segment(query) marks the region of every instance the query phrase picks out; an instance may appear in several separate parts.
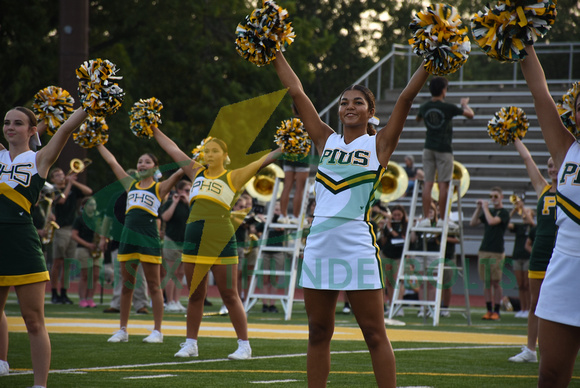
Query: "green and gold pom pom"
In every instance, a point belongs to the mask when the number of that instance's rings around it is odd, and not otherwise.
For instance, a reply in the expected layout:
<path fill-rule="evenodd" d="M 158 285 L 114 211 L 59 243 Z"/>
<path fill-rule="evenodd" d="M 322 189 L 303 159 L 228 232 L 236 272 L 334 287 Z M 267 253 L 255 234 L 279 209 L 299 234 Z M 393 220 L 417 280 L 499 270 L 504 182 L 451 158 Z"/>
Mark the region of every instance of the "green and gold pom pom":
<path fill-rule="evenodd" d="M 203 165 L 205 165 L 205 157 L 204 153 L 206 144 L 211 140 L 214 138 L 211 136 L 209 136 L 204 139 L 203 139 L 199 145 L 198 145 L 191 151 L 193 155 L 192 159 Z"/>
<path fill-rule="evenodd" d="M 311 141 L 308 134 L 305 130 L 302 121 L 298 118 L 293 118 L 291 119 L 282 121 L 280 126 L 278 127 L 275 135 L 274 142 L 281 148 L 284 155 L 284 159 L 291 160 L 297 160 L 301 159 L 309 153 L 311 148 Z"/>
<path fill-rule="evenodd" d="M 275 59 L 276 51 L 282 51 L 293 42 L 295 35 L 291 24 L 288 20 L 288 11 L 280 7 L 272 0 L 264 0 L 262 8 L 257 8 L 241 23 L 237 25 L 236 32 L 237 37 L 235 43 L 237 52 L 245 59 L 258 66 L 263 66 L 268 64 Z"/>
<path fill-rule="evenodd" d="M 79 95 L 83 108 L 89 115 L 97 117 L 104 117 L 113 114 L 119 109 L 122 104 L 124 96 L 123 89 L 115 82 L 123 77 L 115 75 L 118 70 L 112 62 L 98 58 L 93 60 L 85 61 L 76 71 L 77 78 L 79 79 Z"/>
<path fill-rule="evenodd" d="M 78 131 L 73 134 L 73 139 L 75 143 L 84 148 L 91 148 L 99 145 L 103 145 L 107 143 L 109 137 L 108 130 L 108 125 L 103 117 L 89 117 L 80 127 Z"/>
<path fill-rule="evenodd" d="M 500 0 L 494 8 L 485 7 L 484 11 L 480 11 L 472 16 L 471 23 L 473 36 L 477 43 L 489 57 L 504 62 L 516 62 L 524 58 L 527 54 L 524 47 L 535 43 L 538 37 L 542 37 L 549 31 L 555 20 L 556 14 L 556 0 Z"/>
<path fill-rule="evenodd" d="M 456 8 L 450 5 L 440 3 L 431 5 L 423 12 L 416 14 L 409 26 L 415 35 L 409 40 L 414 52 L 425 60 L 425 70 L 429 73 L 435 75 L 446 75 L 456 72 L 467 60 L 471 50 L 471 45 L 467 33 L 468 29 L 463 24 Z"/>
<path fill-rule="evenodd" d="M 575 120 L 575 104 L 577 97 L 580 92 L 580 82 L 573 83 L 573 85 L 557 104 L 558 112 L 563 123 L 570 132 L 577 138 L 578 138 L 580 134 L 580 130 L 577 128 Z"/>
<path fill-rule="evenodd" d="M 73 108 L 74 100 L 68 91 L 56 86 L 48 86 L 35 94 L 32 107 L 34 112 L 37 117 L 38 121 L 44 121 L 47 126 L 47 132 L 51 137 L 58 129 L 68 118 L 72 114 L 74 110 Z"/>
<path fill-rule="evenodd" d="M 506 145 L 513 142 L 516 138 L 523 139 L 527 132 L 529 125 L 527 117 L 522 109 L 514 106 L 500 108 L 502 109 L 495 113 L 493 118 L 488 123 L 488 134 L 495 142 L 501 145 Z"/>
<path fill-rule="evenodd" d="M 140 138 L 149 138 L 153 137 L 153 126 L 157 126 L 162 123 L 161 118 L 160 110 L 163 109 L 163 103 L 154 97 L 147 99 L 141 99 L 133 105 L 129 113 L 130 117 L 130 128 L 134 135 Z"/>

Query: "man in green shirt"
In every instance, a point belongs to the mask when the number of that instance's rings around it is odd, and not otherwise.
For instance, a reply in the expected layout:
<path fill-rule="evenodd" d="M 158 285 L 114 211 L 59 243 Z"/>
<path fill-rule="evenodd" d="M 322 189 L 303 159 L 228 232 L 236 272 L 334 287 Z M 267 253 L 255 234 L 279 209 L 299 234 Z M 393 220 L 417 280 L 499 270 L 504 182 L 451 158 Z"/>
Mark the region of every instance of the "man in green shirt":
<path fill-rule="evenodd" d="M 420 106 L 416 121 L 424 120 L 427 129 L 423 154 L 424 185 L 422 195 L 423 217 L 429 223 L 429 211 L 432 198 L 431 193 L 435 180 L 436 171 L 439 190 L 439 218 L 444 219 L 447 215 L 445 214 L 449 184 L 452 177 L 453 169 L 452 138 L 452 120 L 454 116 L 462 115 L 470 119 L 474 117 L 474 111 L 468 106 L 469 98 L 461 98 L 461 107 L 444 101 L 448 88 L 448 80 L 443 77 L 434 77 L 429 84 L 429 89 L 432 96 L 431 100 L 424 103 Z"/>
<path fill-rule="evenodd" d="M 490 191 L 490 199 L 489 201 L 480 199 L 476 200 L 476 208 L 470 222 L 470 226 L 475 226 L 480 224 L 484 224 L 484 233 L 478 254 L 478 268 L 480 278 L 484 284 L 484 295 L 486 302 L 487 312 L 482 319 L 489 320 L 500 320 L 499 312 L 502 294 L 501 280 L 505 261 L 504 236 L 506 230 L 510 219 L 509 212 L 503 206 L 503 194 L 501 188 L 497 187 L 493 187 Z M 488 208 L 491 201 L 493 208 Z"/>

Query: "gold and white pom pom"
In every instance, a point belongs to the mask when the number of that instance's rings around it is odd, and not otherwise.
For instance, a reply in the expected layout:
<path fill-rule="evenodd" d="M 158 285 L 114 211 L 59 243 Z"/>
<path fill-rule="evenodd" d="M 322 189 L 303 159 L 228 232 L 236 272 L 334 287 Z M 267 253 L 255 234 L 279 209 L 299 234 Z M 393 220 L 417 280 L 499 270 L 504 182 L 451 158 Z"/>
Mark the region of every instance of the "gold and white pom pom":
<path fill-rule="evenodd" d="M 52 136 L 74 111 L 73 106 L 74 100 L 68 91 L 56 86 L 48 86 L 35 94 L 33 104 L 33 111 L 37 117 L 38 121 L 44 121 L 47 126 L 47 134 Z"/>
<path fill-rule="evenodd" d="M 501 108 L 488 123 L 488 134 L 495 142 L 501 145 L 506 145 L 513 142 L 516 138 L 523 139 L 527 132 L 529 125 L 528 120 L 524 112 L 521 108 L 513 106 Z"/>
<path fill-rule="evenodd" d="M 98 58 L 93 60 L 86 61 L 76 70 L 76 74 L 79 81 L 78 91 L 83 109 L 92 116 L 99 117 L 104 117 L 113 114 L 119 109 L 122 104 L 124 96 L 123 89 L 115 82 L 123 77 L 117 75 L 118 70 L 112 62 Z"/>
<path fill-rule="evenodd" d="M 428 7 L 426 11 L 417 13 L 408 27 L 414 32 L 413 38 L 409 40 L 414 52 L 419 56 L 425 59 L 425 70 L 429 73 L 435 75 L 446 75 L 456 72 L 467 60 L 471 50 L 471 44 L 468 37 L 467 27 L 463 24 L 456 8 L 447 4 L 433 4 Z"/>
<path fill-rule="evenodd" d="M 153 127 L 162 123 L 160 111 L 163 109 L 163 105 L 160 100 L 159 100 L 154 97 L 147 99 L 141 99 L 134 104 L 129 113 L 130 117 L 130 128 L 134 135 L 140 138 L 144 138 L 148 139 L 153 137 Z"/>

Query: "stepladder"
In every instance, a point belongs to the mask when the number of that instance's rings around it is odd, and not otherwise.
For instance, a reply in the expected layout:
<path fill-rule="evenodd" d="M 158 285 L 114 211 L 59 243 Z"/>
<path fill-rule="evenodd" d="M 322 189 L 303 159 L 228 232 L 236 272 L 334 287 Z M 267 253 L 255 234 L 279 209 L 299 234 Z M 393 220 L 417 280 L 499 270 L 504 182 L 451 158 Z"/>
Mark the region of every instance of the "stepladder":
<path fill-rule="evenodd" d="M 295 292 L 298 275 L 299 262 L 303 249 L 302 241 L 304 228 L 307 224 L 306 218 L 308 198 L 311 187 L 314 183 L 314 178 L 308 178 L 303 192 L 299 215 L 294 223 L 278 223 L 275 209 L 277 200 L 273 197 L 268 204 L 262 235 L 258 242 L 258 251 L 254 268 L 251 274 L 247 296 L 244 302 L 244 309 L 248 313 L 260 299 L 280 301 L 283 308 L 286 320 L 291 319 L 293 306 L 295 300 Z M 278 187 L 281 183 L 280 178 L 275 179 L 273 193 L 278 193 Z M 280 257 L 284 257 L 284 266 L 276 265 Z"/>
<path fill-rule="evenodd" d="M 389 319 L 396 317 L 400 312 L 409 307 L 424 317 L 424 322 L 431 318 L 434 327 L 439 325 L 441 315 L 447 315 L 454 311 L 462 312 L 470 326 L 471 322 L 466 261 L 463 245 L 463 219 L 459 189 L 461 182 L 457 180 L 452 180 L 449 185 L 444 217 L 432 220 L 422 218 L 417 216 L 417 212 L 422 215 L 421 207 L 418 200 L 423 185 L 423 181 L 417 181 L 413 190 L 409 214 L 409 225 L 407 229 L 404 244 L 389 311 Z M 463 291 L 465 299 L 465 307 L 446 306 L 443 311 L 441 306 L 444 292 L 450 293 L 452 287 L 459 279 L 463 280 Z M 417 291 L 412 299 L 403 298 L 403 294 L 410 294 L 409 289 Z M 451 222 L 452 214 L 457 216 Z"/>

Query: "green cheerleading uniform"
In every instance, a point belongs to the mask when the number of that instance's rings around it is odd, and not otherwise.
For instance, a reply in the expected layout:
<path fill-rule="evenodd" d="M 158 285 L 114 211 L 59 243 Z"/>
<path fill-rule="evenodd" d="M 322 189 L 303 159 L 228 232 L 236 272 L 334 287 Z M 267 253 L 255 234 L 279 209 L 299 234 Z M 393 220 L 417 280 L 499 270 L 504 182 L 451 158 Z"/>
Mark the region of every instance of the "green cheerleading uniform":
<path fill-rule="evenodd" d="M 192 185 L 189 198 L 190 208 L 190 213 L 185 233 L 182 262 L 215 265 L 238 264 L 237 245 L 234 227 L 231 221 L 231 209 L 238 196 L 231 180 L 231 171 L 227 170 L 216 177 L 209 177 L 206 169 L 202 169 L 197 173 Z"/>
<path fill-rule="evenodd" d="M 534 279 L 543 279 L 551 257 L 555 242 L 558 228 L 556 224 L 556 193 L 549 192 L 551 185 L 547 185 L 543 190 L 539 198 L 537 205 L 537 222 L 530 259 L 528 277 Z"/>
<path fill-rule="evenodd" d="M 39 176 L 36 166 L 36 152 L 28 151 L 20 154 L 11 160 L 8 150 L 0 150 L 0 157 L 0 286 L 16 286 L 48 281 L 49 277 L 43 253 L 40 238 L 33 223 L 32 208 L 38 199 L 45 180 Z"/>
<path fill-rule="evenodd" d="M 127 206 L 125 222 L 120 241 L 119 250 L 117 257 L 120 262 L 135 260 L 156 264 L 161 264 L 161 246 L 157 224 L 158 211 L 161 204 L 161 198 L 159 194 L 159 183 L 155 182 L 148 187 L 141 187 L 139 182 L 134 181 L 129 188 L 127 195 Z"/>

